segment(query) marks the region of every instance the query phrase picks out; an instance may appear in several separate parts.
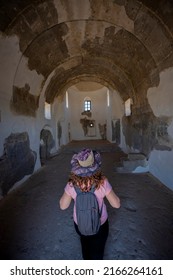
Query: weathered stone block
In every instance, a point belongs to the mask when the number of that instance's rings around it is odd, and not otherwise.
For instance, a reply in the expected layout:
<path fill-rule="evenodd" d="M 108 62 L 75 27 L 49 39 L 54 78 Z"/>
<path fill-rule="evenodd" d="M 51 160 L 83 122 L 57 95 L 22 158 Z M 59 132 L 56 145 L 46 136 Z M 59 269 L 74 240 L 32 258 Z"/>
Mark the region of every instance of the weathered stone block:
<path fill-rule="evenodd" d="M 12 134 L 7 138 L 5 139 L 4 148 L 4 153 L 3 155 L 0 159 L 0 191 L 3 195 L 7 194 L 9 190 L 13 187 L 14 184 L 20 180 L 26 175 L 32 174 L 33 173 L 36 160 L 36 152 L 35 152 L 30 149 L 29 138 L 29 137 L 26 131 L 22 133 L 18 133 Z"/>

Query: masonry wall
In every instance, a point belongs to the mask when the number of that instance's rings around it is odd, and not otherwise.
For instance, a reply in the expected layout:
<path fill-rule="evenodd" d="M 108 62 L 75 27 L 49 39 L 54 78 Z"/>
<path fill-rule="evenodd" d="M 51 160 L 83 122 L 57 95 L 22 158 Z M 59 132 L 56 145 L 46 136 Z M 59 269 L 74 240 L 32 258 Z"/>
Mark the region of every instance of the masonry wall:
<path fill-rule="evenodd" d="M 123 122 L 124 114 L 122 101 L 117 92 L 110 91 L 110 107 L 107 106 L 107 88 L 92 92 L 77 92 L 71 89 L 69 91 L 69 108 L 66 108 L 65 94 L 55 99 L 52 105 L 52 117 L 49 121 L 44 115 L 45 91 L 48 83 L 44 82 L 43 88 L 43 77 L 34 70 L 28 70 L 27 60 L 23 58 L 19 48 L 18 38 L 16 36 L 0 38 L 0 59 L 1 63 L 0 72 L 0 144 L 1 170 L 1 174 L 10 174 L 11 169 L 4 169 L 3 160 L 11 164 L 4 148 L 4 144 L 8 145 L 10 151 L 17 151 L 15 144 L 16 138 L 19 143 L 26 141 L 28 149 L 23 151 L 28 157 L 28 162 L 32 165 L 30 169 L 24 165 L 20 167 L 20 174 L 9 182 L 8 190 L 17 183 L 29 176 L 41 166 L 40 159 L 40 135 L 43 130 L 51 135 L 50 153 L 56 152 L 61 145 L 67 144 L 70 140 L 101 139 L 105 136 L 99 132 L 99 125 L 106 125 L 106 137 L 109 141 L 117 143 L 125 150 L 129 146 L 129 150 L 142 152 L 141 147 L 146 151 L 149 160 L 150 172 L 171 189 L 173 189 L 173 179 L 172 175 L 173 157 L 173 110 L 172 106 L 173 102 L 173 85 L 172 81 L 173 73 L 173 68 L 170 68 L 160 73 L 160 79 L 157 87 L 151 87 L 148 89 L 146 99 L 149 104 L 146 115 L 145 107 L 140 107 L 134 104 L 134 109 L 132 113 L 133 120 L 129 123 L 126 117 L 126 123 Z M 87 119 L 95 120 L 96 129 L 94 136 L 84 136 L 84 132 L 81 121 L 86 116 L 81 114 L 84 112 L 83 103 L 86 96 L 91 98 L 93 108 L 92 112 L 92 116 Z M 117 121 L 116 133 L 113 133 L 112 126 L 112 121 Z M 117 132 L 118 124 L 120 129 L 119 136 Z M 155 141 L 151 145 L 150 140 Z M 21 159 L 17 158 L 16 163 Z M 28 170 L 26 174 L 24 169 Z M 143 142 L 141 145 L 141 138 Z M 14 149 L 11 150 L 12 145 Z"/>
<path fill-rule="evenodd" d="M 22 55 L 19 49 L 19 44 L 17 36 L 9 37 L 0 37 L 0 59 L 1 63 L 0 72 L 0 197 L 5 194 L 11 189 L 19 185 L 41 166 L 40 159 L 40 134 L 43 128 L 48 129 L 51 133 L 54 140 L 56 133 L 56 126 L 52 120 L 46 120 L 44 114 L 44 93 L 41 86 L 42 80 L 42 76 L 38 74 L 35 70 L 32 71 L 28 69 L 27 62 L 25 59 L 21 59 Z M 52 152 L 55 152 L 56 147 L 52 145 Z M 15 100 L 13 99 L 15 90 L 16 90 Z M 14 101 L 18 101 L 16 105 Z"/>

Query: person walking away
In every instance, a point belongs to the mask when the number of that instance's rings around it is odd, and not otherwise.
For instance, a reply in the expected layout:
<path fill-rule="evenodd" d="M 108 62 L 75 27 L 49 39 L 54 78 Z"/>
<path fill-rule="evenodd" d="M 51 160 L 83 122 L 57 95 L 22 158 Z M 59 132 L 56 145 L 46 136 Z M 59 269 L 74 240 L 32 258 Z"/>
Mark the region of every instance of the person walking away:
<path fill-rule="evenodd" d="M 60 207 L 63 210 L 67 209 L 70 205 L 73 198 L 74 202 L 74 207 L 73 212 L 74 226 L 77 233 L 80 237 L 82 251 L 82 255 L 84 260 L 102 260 L 104 256 L 104 252 L 105 246 L 109 231 L 109 225 L 107 209 L 104 200 L 105 196 L 108 201 L 113 208 L 120 208 L 120 200 L 113 190 L 111 185 L 108 180 L 106 176 L 104 176 L 101 170 L 101 157 L 100 152 L 89 149 L 83 149 L 78 153 L 73 155 L 71 162 L 71 172 L 63 194 L 59 201 Z M 96 198 L 100 215 L 99 221 L 101 222 L 97 225 L 97 229 L 92 229 L 95 227 L 90 225 L 96 217 L 92 213 L 92 218 L 90 219 L 89 215 L 95 207 L 91 207 L 89 210 L 83 208 L 83 218 L 79 218 L 82 212 L 82 209 L 79 210 L 78 208 L 82 208 L 87 202 L 88 208 L 89 208 L 91 204 L 90 200 L 94 199 L 92 195 L 88 196 L 92 192 Z M 83 200 L 78 200 L 79 192 L 87 196 L 81 196 Z M 86 203 L 85 202 L 86 197 L 88 199 Z M 82 229 L 87 224 L 86 228 Z"/>

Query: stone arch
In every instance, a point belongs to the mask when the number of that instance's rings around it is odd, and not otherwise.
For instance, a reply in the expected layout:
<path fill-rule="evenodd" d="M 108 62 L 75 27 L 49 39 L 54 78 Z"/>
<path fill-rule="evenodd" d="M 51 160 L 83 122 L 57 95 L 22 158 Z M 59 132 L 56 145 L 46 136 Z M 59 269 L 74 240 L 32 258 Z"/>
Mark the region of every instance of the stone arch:
<path fill-rule="evenodd" d="M 30 134 L 33 140 L 34 130 L 43 126 L 45 122 L 42 112 L 40 98 L 45 98 L 46 102 L 57 105 L 60 112 L 64 93 L 67 88 L 79 81 L 93 81 L 101 83 L 113 91 L 119 93 L 123 101 L 132 98 L 133 102 L 133 108 L 132 115 L 128 117 L 122 117 L 123 134 L 125 139 L 124 143 L 129 149 L 144 152 L 149 156 L 154 150 L 158 151 L 160 166 L 164 167 L 160 159 L 160 153 L 166 150 L 172 151 L 172 113 L 170 104 L 172 99 L 172 82 L 171 77 L 173 66 L 173 4 L 171 0 L 162 1 L 132 0 L 87 0 L 83 1 L 75 0 L 62 1 L 58 0 L 41 1 L 31 0 L 21 1 L 2 1 L 0 24 L 1 38 L 4 42 L 3 51 L 8 44 L 8 50 L 4 52 L 7 56 L 11 50 L 17 60 L 13 63 L 11 54 L 10 61 L 7 68 L 4 58 L 3 63 L 4 67 L 2 77 L 10 76 L 10 87 L 4 84 L 2 90 L 3 104 L 8 104 L 11 97 L 11 107 L 7 105 L 9 112 L 7 123 L 9 124 L 12 116 L 18 118 L 22 115 L 28 119 L 28 127 L 34 124 L 33 132 L 30 128 Z M 164 108 L 157 109 L 158 105 L 153 99 L 159 99 L 159 107 L 163 106 L 162 100 L 167 99 L 164 103 Z M 61 113 L 56 117 L 55 124 L 61 117 Z M 34 146 L 38 152 L 38 144 L 33 141 Z M 169 86 L 165 88 L 161 87 L 168 82 Z M 68 131 L 64 124 L 63 131 Z M 4 138 L 8 132 L 4 131 Z M 65 137 L 62 143 L 66 143 Z"/>

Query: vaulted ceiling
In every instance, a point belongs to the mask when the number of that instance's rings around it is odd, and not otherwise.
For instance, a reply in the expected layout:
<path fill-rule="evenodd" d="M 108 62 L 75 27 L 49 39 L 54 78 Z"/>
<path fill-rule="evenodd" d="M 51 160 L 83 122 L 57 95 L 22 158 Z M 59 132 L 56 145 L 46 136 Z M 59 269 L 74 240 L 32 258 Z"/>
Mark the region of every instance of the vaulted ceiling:
<path fill-rule="evenodd" d="M 132 97 L 137 101 L 144 98 L 148 87 L 157 86 L 159 82 L 159 73 L 166 68 L 173 66 L 173 1 L 169 0 L 96 0 L 11 0 L 0 0 L 0 29 L 3 35 L 8 36 L 17 35 L 19 39 L 20 49 L 22 56 L 28 58 L 28 68 L 35 71 L 44 77 L 43 85 L 48 78 L 49 78 L 45 94 L 47 102 L 53 102 L 55 97 L 63 92 L 68 87 L 81 81 L 93 81 L 112 88 L 119 92 L 123 100 Z"/>

